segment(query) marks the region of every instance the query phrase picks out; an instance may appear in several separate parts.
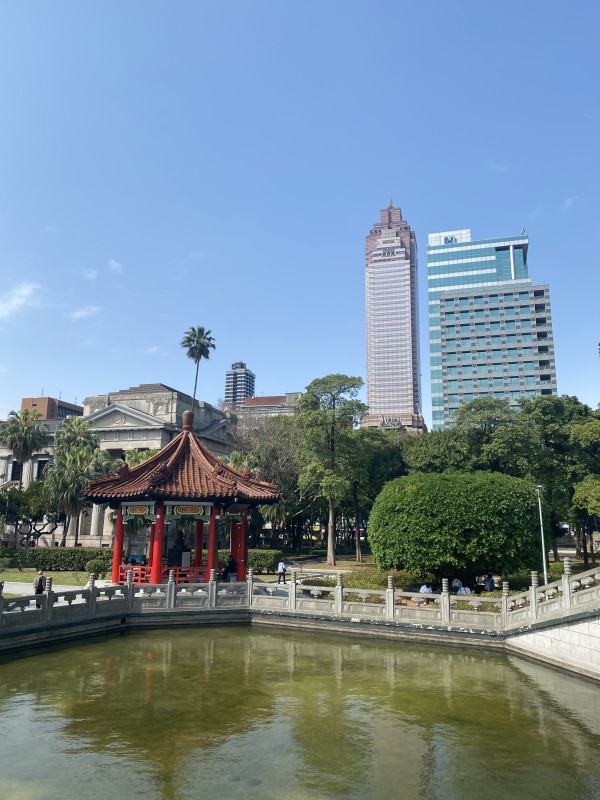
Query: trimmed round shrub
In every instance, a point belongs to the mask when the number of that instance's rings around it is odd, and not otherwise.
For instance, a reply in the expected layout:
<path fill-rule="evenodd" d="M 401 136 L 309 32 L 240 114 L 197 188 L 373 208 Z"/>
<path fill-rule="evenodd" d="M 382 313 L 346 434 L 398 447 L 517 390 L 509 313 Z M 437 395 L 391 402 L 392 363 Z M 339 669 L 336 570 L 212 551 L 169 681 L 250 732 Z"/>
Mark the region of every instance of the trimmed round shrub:
<path fill-rule="evenodd" d="M 524 480 L 496 473 L 477 472 L 473 473 L 448 472 L 440 474 L 418 473 L 389 482 L 376 499 L 369 519 L 369 535 L 374 561 L 381 569 L 402 568 L 416 573 L 427 572 L 440 577 L 449 577 L 458 572 L 469 574 L 488 572 L 506 574 L 525 568 L 537 568 L 541 558 L 536 494 L 533 485 Z"/>

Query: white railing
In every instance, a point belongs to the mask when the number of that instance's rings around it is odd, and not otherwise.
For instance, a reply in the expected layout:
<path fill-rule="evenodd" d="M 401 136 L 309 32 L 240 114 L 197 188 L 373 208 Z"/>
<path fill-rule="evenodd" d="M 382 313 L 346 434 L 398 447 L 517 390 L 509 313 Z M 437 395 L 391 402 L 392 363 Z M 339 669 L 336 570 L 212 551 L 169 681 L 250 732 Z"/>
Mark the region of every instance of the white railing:
<path fill-rule="evenodd" d="M 337 575 L 335 586 L 324 586 L 298 580 L 297 572 L 292 571 L 290 582 L 284 585 L 266 584 L 255 580 L 251 569 L 246 582 L 232 583 L 217 582 L 214 569 L 207 584 L 176 584 L 174 573 L 170 573 L 168 584 L 133 584 L 131 572 L 124 585 L 96 587 L 94 574 L 84 589 L 53 592 L 51 577 L 43 594 L 11 598 L 0 597 L 0 633 L 49 626 L 135 614 L 205 611 L 215 609 L 241 609 L 300 615 L 318 615 L 349 620 L 386 621 L 422 626 L 485 631 L 495 633 L 510 632 L 539 621 L 558 619 L 584 611 L 600 607 L 600 567 L 572 576 L 570 560 L 565 558 L 563 577 L 540 588 L 537 573 L 533 572 L 530 589 L 510 595 L 508 583 L 503 583 L 501 597 L 450 594 L 447 579 L 442 580 L 442 593 L 406 592 L 394 589 L 391 575 L 385 590 L 366 590 L 343 587 L 343 575 Z"/>

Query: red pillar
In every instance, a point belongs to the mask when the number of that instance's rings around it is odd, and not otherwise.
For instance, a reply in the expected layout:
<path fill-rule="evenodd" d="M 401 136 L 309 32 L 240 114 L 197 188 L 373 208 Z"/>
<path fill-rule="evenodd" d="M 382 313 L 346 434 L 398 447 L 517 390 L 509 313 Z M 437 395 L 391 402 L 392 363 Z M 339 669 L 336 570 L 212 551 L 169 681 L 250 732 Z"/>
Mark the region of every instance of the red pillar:
<path fill-rule="evenodd" d="M 239 561 L 240 553 L 239 555 L 240 533 L 240 525 L 236 521 L 232 520 L 231 525 L 230 546 L 230 550 L 232 555 L 236 562 L 236 576 L 237 574 L 237 565 Z"/>
<path fill-rule="evenodd" d="M 153 545 L 151 576 L 151 584 L 162 584 L 162 557 L 164 542 L 164 505 L 162 502 L 156 504 L 156 511 L 155 534 Z"/>
<path fill-rule="evenodd" d="M 151 567 L 153 562 L 153 552 L 155 536 L 155 523 L 151 523 L 150 527 L 150 531 L 148 553 L 147 559 L 148 563 L 148 566 Z"/>
<path fill-rule="evenodd" d="M 245 581 L 247 576 L 247 511 L 243 514 L 239 535 L 240 538 L 239 543 L 239 556 L 237 570 L 237 575 L 238 581 Z"/>
<path fill-rule="evenodd" d="M 208 546 L 207 569 L 206 578 L 210 578 L 210 571 L 213 569 L 217 570 L 217 534 L 218 522 L 217 517 L 219 510 L 216 505 L 212 505 L 209 525 Z"/>
<path fill-rule="evenodd" d="M 117 513 L 113 551 L 112 575 L 111 578 L 113 583 L 118 583 L 119 577 L 120 566 L 122 562 L 123 555 L 124 533 L 124 525 L 122 513 L 121 503 L 119 503 Z"/>
<path fill-rule="evenodd" d="M 193 566 L 198 567 L 202 566 L 202 553 L 204 534 L 204 524 L 203 520 L 195 520 L 195 533 L 194 556 Z"/>

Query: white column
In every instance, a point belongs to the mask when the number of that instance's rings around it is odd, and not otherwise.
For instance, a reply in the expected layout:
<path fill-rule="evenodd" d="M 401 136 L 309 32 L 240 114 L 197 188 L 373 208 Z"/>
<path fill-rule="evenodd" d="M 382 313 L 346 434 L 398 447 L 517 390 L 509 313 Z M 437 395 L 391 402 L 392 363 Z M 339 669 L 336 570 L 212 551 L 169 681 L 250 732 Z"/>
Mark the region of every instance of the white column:
<path fill-rule="evenodd" d="M 98 504 L 94 504 L 92 509 L 91 522 L 90 532 L 90 536 L 96 538 L 101 536 L 101 525 L 103 517 L 102 512 L 102 507 Z"/>

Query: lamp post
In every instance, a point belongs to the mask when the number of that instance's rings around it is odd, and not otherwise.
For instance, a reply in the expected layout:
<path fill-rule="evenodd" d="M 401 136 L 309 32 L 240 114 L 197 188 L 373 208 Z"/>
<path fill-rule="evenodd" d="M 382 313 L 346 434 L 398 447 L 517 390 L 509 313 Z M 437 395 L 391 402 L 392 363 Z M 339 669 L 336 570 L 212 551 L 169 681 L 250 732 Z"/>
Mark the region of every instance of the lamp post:
<path fill-rule="evenodd" d="M 548 582 L 547 568 L 546 561 L 546 553 L 544 537 L 543 520 L 541 498 L 541 494 L 544 487 L 540 485 L 535 487 L 537 492 L 539 515 L 541 536 L 542 556 L 543 560 L 544 582 L 545 586 Z"/>

